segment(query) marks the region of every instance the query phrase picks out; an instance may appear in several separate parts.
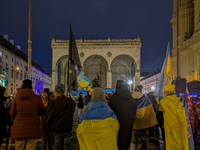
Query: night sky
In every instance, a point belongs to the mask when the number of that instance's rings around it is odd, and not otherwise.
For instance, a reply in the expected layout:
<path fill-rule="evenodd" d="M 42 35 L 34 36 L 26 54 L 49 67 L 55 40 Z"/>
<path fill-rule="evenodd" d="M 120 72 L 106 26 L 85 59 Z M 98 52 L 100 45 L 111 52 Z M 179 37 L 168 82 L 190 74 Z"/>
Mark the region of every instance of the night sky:
<path fill-rule="evenodd" d="M 37 63 L 43 67 L 46 72 L 51 73 L 52 61 L 51 39 L 54 35 L 58 39 L 69 39 L 69 23 L 71 23 L 75 38 L 78 39 L 83 35 L 84 39 L 107 39 L 110 34 L 112 39 L 119 38 L 136 38 L 140 34 L 142 38 L 141 59 L 141 72 L 152 71 L 156 69 L 143 69 L 146 68 L 156 68 L 161 67 L 163 63 L 168 42 L 172 43 L 172 29 L 170 21 L 172 19 L 173 7 L 173 0 L 32 0 L 32 58 L 33 60 L 37 59 Z M 28 46 L 27 42 L 28 36 L 28 0 L 0 0 L 0 35 L 3 36 L 4 34 L 9 35 L 9 39 L 13 39 L 15 45 L 21 45 L 21 49 L 26 55 Z"/>

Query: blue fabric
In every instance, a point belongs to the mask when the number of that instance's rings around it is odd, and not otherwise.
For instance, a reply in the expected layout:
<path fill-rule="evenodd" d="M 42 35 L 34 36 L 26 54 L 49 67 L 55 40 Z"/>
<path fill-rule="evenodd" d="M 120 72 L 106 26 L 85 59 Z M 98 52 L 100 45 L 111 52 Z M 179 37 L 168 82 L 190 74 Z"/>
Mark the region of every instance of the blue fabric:
<path fill-rule="evenodd" d="M 137 105 L 137 109 L 139 109 L 147 106 L 151 104 L 150 100 L 145 96 L 143 96 L 140 100 L 136 101 Z"/>
<path fill-rule="evenodd" d="M 167 47 L 166 56 L 163 64 L 162 69 L 160 73 L 159 80 L 156 87 L 155 91 L 153 95 L 157 97 L 160 97 L 162 100 L 163 96 L 163 83 L 164 77 L 165 65 L 166 67 L 168 57 L 171 57 L 170 50 L 170 44 L 168 43 Z"/>
<path fill-rule="evenodd" d="M 100 119 L 104 119 L 110 117 L 117 119 L 117 118 L 112 109 L 108 106 L 107 102 L 103 101 L 92 101 L 89 103 L 88 104 L 85 110 L 85 111 L 80 114 L 78 123 L 80 124 L 83 120 L 89 120 Z"/>
<path fill-rule="evenodd" d="M 189 116 L 188 111 L 187 105 L 185 100 L 183 99 L 185 98 L 181 98 L 180 101 L 183 102 L 185 108 L 185 112 L 187 119 L 187 124 L 189 125 L 188 130 L 188 131 L 190 135 L 189 139 L 188 137 L 189 146 L 189 150 L 195 150 L 194 145 L 193 133 L 191 127 Z"/>

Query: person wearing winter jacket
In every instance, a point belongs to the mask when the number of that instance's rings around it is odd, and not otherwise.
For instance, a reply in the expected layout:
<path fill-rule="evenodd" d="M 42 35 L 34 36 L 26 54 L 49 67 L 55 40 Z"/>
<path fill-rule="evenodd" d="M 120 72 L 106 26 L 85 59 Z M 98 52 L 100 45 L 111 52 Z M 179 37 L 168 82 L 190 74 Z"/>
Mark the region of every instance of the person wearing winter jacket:
<path fill-rule="evenodd" d="M 90 90 L 88 90 L 86 96 L 84 98 L 84 108 L 86 108 L 88 104 L 91 100 L 91 96 L 92 94 Z"/>
<path fill-rule="evenodd" d="M 83 105 L 84 100 L 82 96 L 82 94 L 81 92 L 77 100 L 78 102 L 78 116 L 79 116 L 81 112 L 82 114 L 84 106 Z"/>
<path fill-rule="evenodd" d="M 66 98 L 68 97 L 64 96 L 65 88 L 66 87 L 62 84 L 57 84 L 55 87 L 55 93 L 54 100 L 52 100 L 50 104 L 47 108 L 45 112 L 44 118 L 44 122 L 51 131 L 54 139 L 53 150 L 58 150 L 62 149 L 63 146 L 64 150 L 68 150 L 69 148 L 71 132 L 73 124 L 73 116 L 75 109 L 75 105 L 74 101 L 70 98 Z"/>
<path fill-rule="evenodd" d="M 7 132 L 7 128 L 6 125 L 10 125 L 8 126 L 12 125 L 12 122 L 10 117 L 7 112 L 7 110 L 4 104 L 5 100 L 6 102 L 6 97 L 4 96 L 5 90 L 6 89 L 2 86 L 0 86 L 0 147 L 1 147 L 2 142 Z"/>
<path fill-rule="evenodd" d="M 15 140 L 15 149 L 18 150 L 35 150 L 36 148 L 37 140 L 41 138 L 40 117 L 41 116 L 43 116 L 44 112 L 44 105 L 43 105 L 41 97 L 36 95 L 35 94 L 32 90 L 32 81 L 28 79 L 27 79 L 23 81 L 22 89 L 18 91 L 16 96 L 12 102 L 10 110 L 10 115 L 14 118 L 14 122 L 13 126 L 11 130 L 11 140 Z"/>
<path fill-rule="evenodd" d="M 128 150 L 131 140 L 131 134 L 135 117 L 136 113 L 137 106 L 135 101 L 131 95 L 131 94 L 128 88 L 128 84 L 121 80 L 118 80 L 116 84 L 116 92 L 109 98 L 108 103 L 108 104 L 112 110 L 113 110 L 116 115 L 120 126 L 118 136 L 118 142 L 117 140 L 118 148 L 120 150 Z"/>
<path fill-rule="evenodd" d="M 52 135 L 49 129 L 47 129 L 46 125 L 44 123 L 43 118 L 41 118 L 42 132 L 42 136 L 41 140 L 42 138 L 41 145 L 41 150 L 46 150 L 48 146 L 48 150 L 51 150 L 52 148 Z M 44 105 L 45 111 L 46 109 L 50 103 L 52 99 L 50 96 L 50 92 L 49 88 L 44 88 L 42 92 L 42 100 Z"/>

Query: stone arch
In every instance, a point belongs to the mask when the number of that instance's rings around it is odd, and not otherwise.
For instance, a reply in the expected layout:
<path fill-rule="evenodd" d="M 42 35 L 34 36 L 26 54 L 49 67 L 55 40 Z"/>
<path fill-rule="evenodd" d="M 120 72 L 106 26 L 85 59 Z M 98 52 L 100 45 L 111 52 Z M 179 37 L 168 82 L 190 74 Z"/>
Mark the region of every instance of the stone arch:
<path fill-rule="evenodd" d="M 128 82 L 130 80 L 134 81 L 133 82 L 133 86 L 135 86 L 135 74 L 137 69 L 137 65 L 135 59 L 129 55 L 123 54 L 116 56 L 112 61 L 110 66 L 112 75 L 112 88 L 114 88 L 117 80 L 124 80 Z"/>
<path fill-rule="evenodd" d="M 106 59 L 102 56 L 98 55 L 92 55 L 88 57 L 87 57 L 84 62 L 83 65 L 84 74 L 89 78 L 91 82 L 90 81 L 91 86 L 93 86 L 92 81 L 94 79 L 98 77 L 99 76 L 100 87 L 104 88 L 105 87 L 107 86 L 107 75 L 108 63 Z"/>
<path fill-rule="evenodd" d="M 64 69 L 65 71 L 65 66 L 68 60 L 68 55 L 64 55 L 62 56 L 56 61 L 55 68 L 54 68 L 56 72 L 56 84 L 59 83 L 66 84 L 64 83 L 65 81 L 65 74 Z"/>

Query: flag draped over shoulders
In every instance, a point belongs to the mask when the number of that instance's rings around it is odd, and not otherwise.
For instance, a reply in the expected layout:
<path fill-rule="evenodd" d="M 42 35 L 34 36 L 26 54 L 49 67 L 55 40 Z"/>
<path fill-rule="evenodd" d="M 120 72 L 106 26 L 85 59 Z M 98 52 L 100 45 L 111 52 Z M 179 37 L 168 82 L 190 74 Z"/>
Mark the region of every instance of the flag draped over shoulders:
<path fill-rule="evenodd" d="M 137 105 L 136 117 L 135 118 L 133 126 L 133 129 L 146 129 L 157 124 L 157 120 L 156 117 L 152 104 L 148 98 L 144 95 L 143 97 L 136 101 Z"/>
<path fill-rule="evenodd" d="M 119 126 L 116 115 L 114 113 L 110 108 L 107 103 L 108 102 L 102 101 L 91 101 L 87 106 L 84 112 L 80 114 L 79 123 L 76 131 L 78 140 L 79 142 L 80 150 L 114 150 L 118 149 L 117 146 L 117 138 L 118 134 Z"/>
<path fill-rule="evenodd" d="M 189 130 L 191 129 L 189 120 L 188 119 L 188 115 L 186 111 L 184 103 L 180 100 L 182 99 L 180 98 L 175 95 L 169 95 L 165 97 L 160 101 L 159 111 L 163 111 L 164 120 L 164 124 L 166 144 L 166 150 L 194 150 L 194 142 L 192 145 L 191 137 L 193 136 L 191 131 Z"/>

